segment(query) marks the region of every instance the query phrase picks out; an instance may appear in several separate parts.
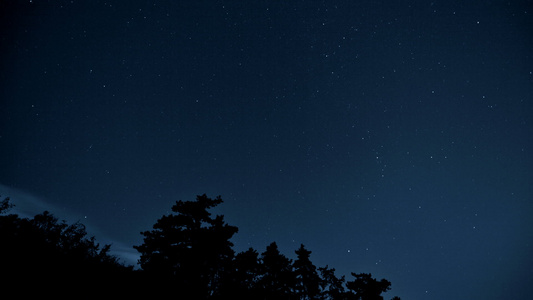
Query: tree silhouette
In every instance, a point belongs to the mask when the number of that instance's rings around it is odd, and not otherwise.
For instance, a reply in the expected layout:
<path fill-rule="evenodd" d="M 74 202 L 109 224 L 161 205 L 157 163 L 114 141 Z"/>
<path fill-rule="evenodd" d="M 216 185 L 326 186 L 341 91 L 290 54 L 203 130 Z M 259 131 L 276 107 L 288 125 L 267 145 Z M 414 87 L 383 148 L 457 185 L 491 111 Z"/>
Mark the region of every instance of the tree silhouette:
<path fill-rule="evenodd" d="M 5 199 L 0 202 L 0 214 L 2 214 L 6 212 L 14 206 L 9 202 L 9 198 L 7 196 Z"/>
<path fill-rule="evenodd" d="M 32 286 L 32 289 L 22 289 L 25 297 L 35 298 L 47 290 L 55 298 L 92 298 L 101 296 L 127 298 L 161 298 L 173 295 L 180 299 L 249 299 L 348 300 L 383 300 L 381 294 L 389 290 L 391 283 L 384 279 L 378 281 L 368 273 L 352 274 L 355 280 L 346 282 L 344 276 L 335 277 L 335 269 L 327 267 L 317 269 L 310 260 L 311 252 L 302 245 L 295 251 L 297 258 L 293 261 L 281 254 L 276 243 L 272 242 L 260 256 L 253 248 L 235 255 L 230 240 L 238 229 L 225 223 L 222 215 L 212 217 L 208 210 L 222 203 L 220 196 L 214 199 L 208 198 L 205 194 L 197 197 L 195 201 L 178 201 L 172 208 L 173 213 L 161 217 L 153 226 L 153 230 L 142 232 L 144 244 L 133 247 L 141 253 L 139 261 L 142 270 L 136 271 L 119 263 L 117 258 L 109 254 L 110 245 L 99 246 L 94 237 L 87 237 L 85 226 L 79 222 L 70 225 L 46 211 L 30 219 L 7 213 L 13 206 L 7 198 L 0 202 L 0 270 L 5 286 L 18 287 Z M 401 300 L 398 296 L 391 300 Z"/>
<path fill-rule="evenodd" d="M 261 291 L 259 287 L 259 282 L 262 270 L 258 252 L 252 248 L 249 248 L 248 250 L 237 254 L 233 261 L 233 270 L 229 280 L 224 285 L 225 288 L 224 295 L 230 295 L 235 299 L 259 299 L 261 295 Z"/>
<path fill-rule="evenodd" d="M 347 288 L 355 293 L 355 299 L 360 300 L 383 300 L 381 293 L 388 291 L 390 288 L 391 283 L 387 280 L 383 279 L 379 281 L 372 277 L 370 273 L 366 274 L 367 273 L 356 274 L 352 272 L 351 274 L 356 278 L 352 281 L 348 281 L 346 284 Z"/>
<path fill-rule="evenodd" d="M 339 300 L 343 299 L 347 299 L 347 294 L 344 287 L 345 282 L 345 278 L 346 277 L 342 276 L 338 279 L 335 275 L 335 269 L 326 266 L 324 267 L 318 268 L 321 276 L 321 283 L 322 297 L 325 299 Z"/>
<path fill-rule="evenodd" d="M 316 271 L 316 268 L 310 260 L 310 255 L 312 252 L 306 249 L 302 243 L 300 247 L 296 252 L 297 258 L 293 265 L 295 271 L 296 279 L 296 294 L 300 300 L 308 300 L 319 299 L 320 293 L 320 283 L 321 279 Z"/>
<path fill-rule="evenodd" d="M 273 241 L 266 249 L 266 251 L 262 253 L 261 259 L 262 263 L 262 276 L 259 282 L 262 291 L 266 299 L 289 299 L 293 292 L 296 283 L 296 279 L 290 259 L 289 259 L 279 252 L 277 244 Z"/>
<path fill-rule="evenodd" d="M 40 292 L 39 288 L 45 288 L 57 298 L 67 297 L 67 287 L 79 291 L 86 290 L 85 295 L 95 294 L 104 290 L 109 294 L 111 286 L 106 286 L 108 280 L 119 274 L 125 278 L 127 273 L 132 271 L 132 268 L 122 266 L 116 257 L 109 255 L 110 245 L 106 245 L 101 248 L 95 241 L 94 237 L 87 238 L 85 228 L 82 224 L 76 223 L 69 225 L 64 221 L 59 222 L 51 213 L 45 211 L 32 219 L 22 218 L 15 214 L 0 215 L 0 245 L 0 275 L 8 281 L 2 282 L 8 286 L 32 286 L 34 289 L 23 289 L 24 295 L 33 297 Z M 8 208 L 12 207 L 7 198 L 0 203 L 0 213 L 5 214 Z"/>
<path fill-rule="evenodd" d="M 204 299 L 209 297 L 216 296 L 220 293 L 220 284 L 223 280 L 224 276 L 228 274 L 234 254 L 233 245 L 229 240 L 238 230 L 236 227 L 225 224 L 222 216 L 211 217 L 209 209 L 223 202 L 219 195 L 216 199 L 211 199 L 205 195 L 197 196 L 196 201 L 177 201 L 172 210 L 175 214 L 166 215 L 159 219 L 153 227 L 152 231 L 143 232 L 144 238 L 144 244 L 134 247 L 142 254 L 139 262 L 143 270 L 154 275 L 170 277 L 174 279 L 173 283 L 180 289 L 181 293 L 197 299 Z"/>

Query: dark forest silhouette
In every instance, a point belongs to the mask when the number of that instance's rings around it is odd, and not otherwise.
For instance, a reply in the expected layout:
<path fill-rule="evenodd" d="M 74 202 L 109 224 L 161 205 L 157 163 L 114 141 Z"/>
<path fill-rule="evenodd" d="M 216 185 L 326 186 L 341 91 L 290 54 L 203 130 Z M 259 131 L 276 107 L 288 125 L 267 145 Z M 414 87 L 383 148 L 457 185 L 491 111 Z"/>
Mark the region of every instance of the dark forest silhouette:
<path fill-rule="evenodd" d="M 46 211 L 30 219 L 7 213 L 12 206 L 7 198 L 0 202 L 0 275 L 7 279 L 3 283 L 18 295 L 25 296 L 49 295 L 56 298 L 127 297 L 171 298 L 180 299 L 293 299 L 310 300 L 314 299 L 377 300 L 385 299 L 380 295 L 389 290 L 391 283 L 385 279 L 377 280 L 368 273 L 350 273 L 355 278 L 348 282 L 344 276 L 337 277 L 334 269 L 327 266 L 318 268 L 310 260 L 311 252 L 302 245 L 295 251 L 296 257 L 294 261 L 281 254 L 276 243 L 272 242 L 262 254 L 251 248 L 236 255 L 230 240 L 239 228 L 226 224 L 222 215 L 212 217 L 208 210 L 222 203 L 220 196 L 214 199 L 208 198 L 205 194 L 197 197 L 195 201 L 178 201 L 172 207 L 172 213 L 161 217 L 154 225 L 151 231 L 142 232 L 144 243 L 134 247 L 141 255 L 138 270 L 120 263 L 118 258 L 109 254 L 111 245 L 100 246 L 93 237 L 88 238 L 83 223 L 69 225 L 59 220 Z"/>

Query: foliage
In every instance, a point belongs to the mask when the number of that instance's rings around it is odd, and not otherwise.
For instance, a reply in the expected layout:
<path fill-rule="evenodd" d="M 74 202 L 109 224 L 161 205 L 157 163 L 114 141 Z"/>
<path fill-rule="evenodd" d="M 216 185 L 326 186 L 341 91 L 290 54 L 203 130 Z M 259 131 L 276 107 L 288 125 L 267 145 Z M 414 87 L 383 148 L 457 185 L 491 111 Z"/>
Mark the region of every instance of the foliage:
<path fill-rule="evenodd" d="M 295 274 L 297 281 L 295 289 L 296 294 L 298 298 L 304 300 L 308 300 L 319 299 L 320 293 L 320 284 L 321 280 L 316 270 L 316 268 L 310 260 L 310 255 L 312 252 L 306 249 L 302 243 L 300 247 L 296 252 L 297 259 L 294 263 Z"/>
<path fill-rule="evenodd" d="M 212 217 L 208 210 L 222 203 L 220 196 L 212 200 L 205 195 L 197 196 L 196 201 L 178 201 L 172 208 L 174 214 L 166 215 L 157 221 L 152 231 L 143 232 L 144 244 L 135 247 L 141 254 L 140 264 L 144 272 L 157 277 L 159 282 L 163 278 L 167 288 L 176 287 L 186 297 L 197 299 L 295 299 L 308 300 L 323 299 L 340 300 L 357 299 L 366 300 L 383 299 L 380 294 L 390 289 L 390 283 L 384 279 L 378 281 L 369 274 L 351 274 L 356 278 L 352 281 L 346 282 L 344 276 L 339 278 L 335 276 L 335 270 L 327 267 L 317 269 L 310 260 L 311 252 L 302 245 L 295 251 L 297 258 L 293 261 L 280 253 L 277 244 L 273 241 L 262 254 L 251 248 L 234 256 L 230 238 L 237 232 L 237 228 L 224 223 L 222 216 Z M 160 285 L 159 290 L 166 288 Z"/>
<path fill-rule="evenodd" d="M 47 211 L 37 215 L 33 219 L 21 218 L 15 214 L 5 215 L 7 208 L 12 207 L 7 198 L 1 203 L 0 230 L 1 245 L 0 250 L 0 273 L 3 278 L 8 278 L 10 285 L 19 285 L 46 286 L 47 290 L 61 292 L 67 286 L 74 288 L 86 289 L 90 286 L 105 286 L 108 278 L 116 274 L 123 274 L 131 271 L 132 267 L 125 267 L 119 263 L 117 258 L 109 254 L 110 245 L 101 246 L 96 243 L 94 237 L 87 238 L 85 226 L 80 223 L 69 225 L 64 221 L 60 221 Z M 24 291 L 28 293 L 36 293 L 37 289 Z M 61 299 L 60 294 L 54 294 Z M 98 289 L 93 289 L 94 293 Z"/>
<path fill-rule="evenodd" d="M 0 202 L 0 214 L 2 214 L 6 212 L 14 206 L 10 203 L 9 202 L 9 198 L 6 198 Z"/>
<path fill-rule="evenodd" d="M 141 270 L 134 270 L 119 263 L 116 257 L 109 254 L 111 245 L 100 246 L 93 237 L 87 237 L 85 226 L 79 222 L 70 225 L 46 211 L 29 219 L 6 213 L 13 206 L 7 198 L 0 202 L 0 275 L 5 278 L 6 286 L 34 286 L 32 290 L 26 290 L 24 296 L 34 298 L 48 290 L 56 298 L 89 298 L 98 296 L 128 298 L 160 298 L 173 295 L 180 299 L 265 299 L 334 300 L 383 300 L 381 294 L 389 290 L 391 283 L 384 279 L 378 280 L 365 273 L 352 273 L 353 281 L 346 281 L 344 276 L 337 277 L 334 269 L 327 266 L 318 268 L 310 261 L 311 252 L 303 244 L 295 251 L 296 257 L 294 261 L 281 254 L 276 243 L 272 242 L 261 254 L 253 248 L 235 255 L 230 239 L 239 229 L 225 223 L 223 216 L 211 216 L 210 209 L 222 203 L 220 196 L 214 199 L 208 198 L 205 194 L 197 197 L 195 201 L 177 201 L 169 215 L 163 215 L 154 225 L 152 230 L 143 232 L 144 243 L 135 247 L 141 254 L 139 261 Z"/>
<path fill-rule="evenodd" d="M 223 216 L 212 217 L 207 210 L 223 202 L 220 196 L 214 199 L 210 199 L 205 195 L 197 196 L 196 201 L 177 201 L 172 208 L 174 214 L 166 215 L 159 219 L 153 227 L 152 231 L 143 232 L 144 238 L 144 244 L 133 247 L 141 253 L 140 264 L 143 270 L 147 272 L 174 278 L 173 284 L 178 286 L 185 293 L 198 299 L 202 299 L 218 295 L 220 286 L 219 284 L 229 272 L 229 268 L 234 255 L 233 244 L 228 240 L 237 232 L 238 228 L 224 223 Z"/>
<path fill-rule="evenodd" d="M 371 274 L 362 273 L 360 274 L 356 274 L 352 272 L 351 274 L 356 278 L 352 281 L 348 281 L 346 284 L 347 288 L 355 293 L 355 299 L 362 300 L 383 300 L 381 293 L 388 291 L 390 288 L 391 283 L 384 279 L 377 281 L 376 279 L 372 278 Z"/>
<path fill-rule="evenodd" d="M 262 276 L 263 268 L 260 261 L 258 252 L 252 248 L 249 248 L 248 250 L 237 254 L 234 259 L 232 265 L 231 275 L 224 284 L 225 287 L 224 294 L 232 294 L 235 299 L 260 299 L 262 292 L 259 286 L 259 282 Z"/>
<path fill-rule="evenodd" d="M 266 251 L 262 253 L 261 259 L 262 271 L 261 278 L 259 281 L 259 285 L 262 292 L 268 299 L 288 299 L 295 287 L 296 281 L 296 277 L 293 271 L 292 261 L 279 252 L 277 244 L 274 242 L 267 246 Z"/>
<path fill-rule="evenodd" d="M 335 269 L 326 266 L 319 268 L 319 270 L 321 277 L 320 285 L 322 298 L 325 299 L 346 299 L 347 294 L 344 287 L 345 283 L 345 279 L 344 275 L 339 278 L 335 276 Z"/>

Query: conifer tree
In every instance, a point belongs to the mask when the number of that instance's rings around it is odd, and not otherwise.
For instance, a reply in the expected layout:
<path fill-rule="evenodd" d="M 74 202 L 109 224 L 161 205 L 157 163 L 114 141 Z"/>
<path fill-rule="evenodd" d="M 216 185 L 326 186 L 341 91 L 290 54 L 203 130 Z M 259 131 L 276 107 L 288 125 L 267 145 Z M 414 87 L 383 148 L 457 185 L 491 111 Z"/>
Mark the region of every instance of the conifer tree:
<path fill-rule="evenodd" d="M 234 254 L 230 238 L 238 231 L 237 227 L 231 226 L 225 223 L 222 216 L 212 217 L 208 210 L 223 202 L 220 196 L 214 199 L 209 198 L 205 195 L 197 196 L 196 201 L 177 201 L 172 210 L 174 214 L 166 215 L 159 219 L 153 227 L 152 231 L 143 232 L 144 237 L 144 244 L 134 247 L 142 254 L 139 262 L 143 270 L 158 276 L 164 276 L 168 278 L 173 278 L 172 285 L 178 285 L 182 294 L 186 294 L 197 299 L 204 299 L 218 294 L 224 276 L 228 274 Z"/>
<path fill-rule="evenodd" d="M 297 258 L 293 264 L 295 272 L 296 278 L 296 293 L 299 299 L 304 300 L 309 300 L 318 299 L 320 294 L 320 278 L 317 273 L 316 268 L 310 260 L 311 251 L 305 249 L 304 245 L 302 244 L 299 249 L 295 251 Z"/>

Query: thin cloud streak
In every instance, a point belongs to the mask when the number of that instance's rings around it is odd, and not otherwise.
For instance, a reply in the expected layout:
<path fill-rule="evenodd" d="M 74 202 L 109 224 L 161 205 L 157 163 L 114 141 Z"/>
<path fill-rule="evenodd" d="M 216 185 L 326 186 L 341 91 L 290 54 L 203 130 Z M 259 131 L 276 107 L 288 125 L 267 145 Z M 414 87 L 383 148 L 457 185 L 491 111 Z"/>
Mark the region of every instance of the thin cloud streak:
<path fill-rule="evenodd" d="M 110 254 L 114 255 L 127 265 L 136 265 L 140 256 L 132 246 L 118 240 L 109 237 L 102 234 L 100 230 L 89 222 L 80 214 L 74 213 L 65 209 L 52 204 L 43 197 L 33 194 L 30 192 L 0 184 L 0 200 L 9 198 L 14 207 L 7 212 L 9 214 L 16 214 L 23 218 L 32 218 L 36 215 L 48 211 L 61 221 L 64 220 L 69 224 L 79 222 L 86 227 L 88 237 L 94 236 L 100 245 L 111 244 Z"/>

